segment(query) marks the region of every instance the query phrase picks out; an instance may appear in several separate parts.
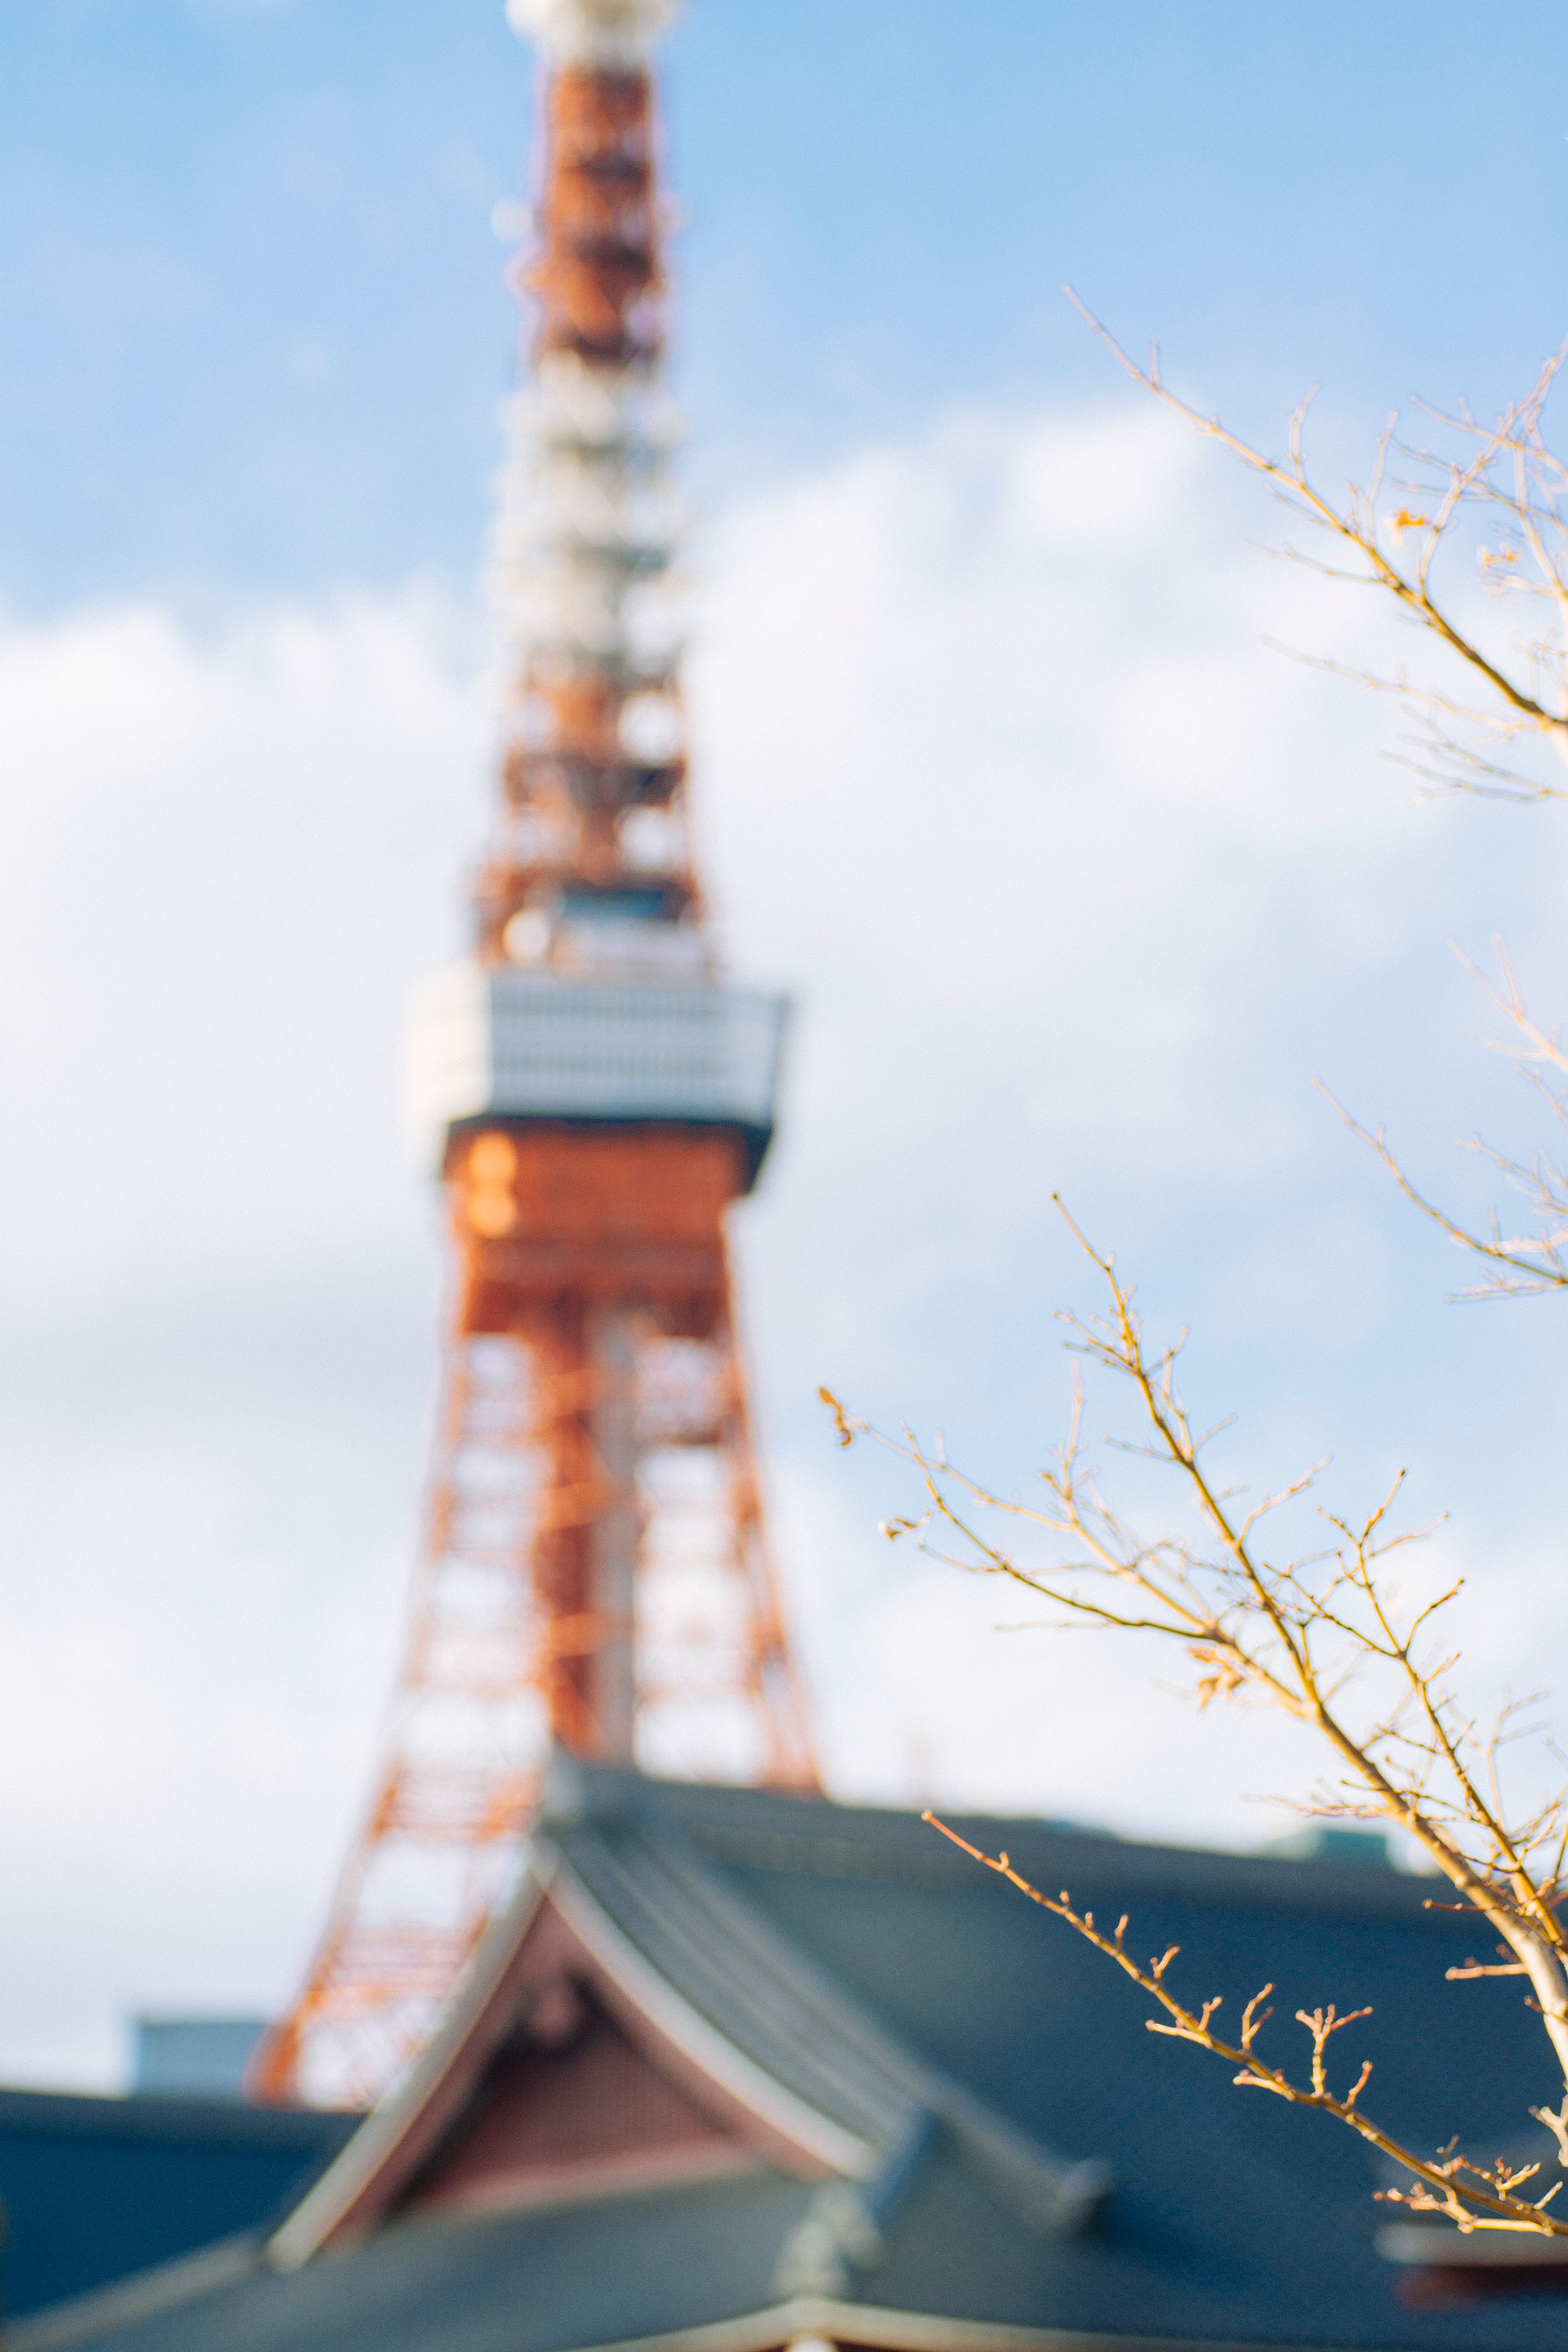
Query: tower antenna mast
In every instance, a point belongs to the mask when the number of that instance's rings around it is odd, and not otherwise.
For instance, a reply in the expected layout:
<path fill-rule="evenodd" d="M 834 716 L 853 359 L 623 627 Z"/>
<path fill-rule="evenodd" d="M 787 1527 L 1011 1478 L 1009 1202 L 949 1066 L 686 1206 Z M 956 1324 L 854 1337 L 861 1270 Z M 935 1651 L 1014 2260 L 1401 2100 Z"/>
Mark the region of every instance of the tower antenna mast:
<path fill-rule="evenodd" d="M 674 424 L 662 382 L 666 314 L 652 56 L 676 0 L 510 0 L 512 25 L 537 40 L 544 79 L 543 152 L 531 247 L 517 278 L 529 315 L 529 383 L 510 404 L 496 567 L 510 661 L 498 822 L 475 887 L 472 953 L 428 991 L 415 1031 L 414 1091 L 446 1192 L 454 1268 L 444 1388 L 405 1655 L 378 1780 L 300 1994 L 258 2053 L 251 2087 L 263 2099 L 350 2105 L 377 2098 L 426 2040 L 489 1920 L 517 1880 L 550 1747 L 679 1775 L 816 1787 L 808 1720 L 766 1549 L 725 1242 L 726 1208 L 752 1187 L 773 1131 L 784 1001 L 725 980 L 708 929 L 692 848 L 671 568 L 680 520 L 669 476 Z"/>

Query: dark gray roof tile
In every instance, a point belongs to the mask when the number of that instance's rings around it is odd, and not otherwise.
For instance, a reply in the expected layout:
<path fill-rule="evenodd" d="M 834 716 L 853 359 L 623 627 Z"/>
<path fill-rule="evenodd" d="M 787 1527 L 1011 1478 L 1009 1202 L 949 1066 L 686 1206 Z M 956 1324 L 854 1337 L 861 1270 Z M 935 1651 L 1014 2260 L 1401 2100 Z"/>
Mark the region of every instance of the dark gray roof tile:
<path fill-rule="evenodd" d="M 244 2282 L 88 2340 L 121 2352 L 582 2352 L 773 2312 L 730 2352 L 760 2352 L 791 2330 L 936 2350 L 938 2321 L 1037 2331 L 1038 2342 L 1275 2347 L 1351 2352 L 1568 2352 L 1568 2297 L 1533 2296 L 1438 2311 L 1408 2308 L 1374 2242 L 1381 2214 L 1361 2145 L 1331 2121 L 1235 2091 L 1224 2066 L 1148 2035 L 1144 1997 L 1081 1941 L 906 1817 L 768 1794 L 648 1783 L 622 1773 L 576 1772 L 543 1835 L 624 1948 L 755 2067 L 870 2143 L 867 2177 L 816 2186 L 771 2173 L 485 2221 L 398 2223 L 353 2251 Z M 1539 2028 L 1509 1984 L 1446 1985 L 1443 1968 L 1477 1941 L 1467 1922 L 1425 1907 L 1430 1887 L 1393 1872 L 1187 1853 L 1014 1822 L 963 1824 L 981 1845 L 1005 1844 L 1032 1876 L 1132 1920 L 1136 1948 L 1183 1945 L 1180 1982 L 1237 2006 L 1268 1977 L 1278 1985 L 1272 2047 L 1291 2056 L 1296 2006 L 1373 2004 L 1347 2064 L 1373 2056 L 1373 2108 L 1419 2145 L 1463 2129 L 1483 2148 L 1510 2143 L 1552 2086 Z M 1068 2231 L 1025 2219 L 1022 2184 L 1061 2179 L 1052 2150 L 1112 2168 L 1112 2192 Z M 784 2294 L 816 2294 L 778 2318 Z"/>

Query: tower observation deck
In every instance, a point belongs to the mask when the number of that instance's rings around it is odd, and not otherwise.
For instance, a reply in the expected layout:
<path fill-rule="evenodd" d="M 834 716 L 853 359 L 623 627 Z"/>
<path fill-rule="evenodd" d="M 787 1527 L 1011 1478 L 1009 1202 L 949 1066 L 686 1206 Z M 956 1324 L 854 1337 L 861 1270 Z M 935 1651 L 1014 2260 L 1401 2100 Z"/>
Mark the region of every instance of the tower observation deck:
<path fill-rule="evenodd" d="M 263 2099 L 353 2103 L 378 2096 L 428 2036 L 489 1919 L 517 1877 L 550 1746 L 669 1773 L 815 1787 L 811 1738 L 766 1550 L 723 1232 L 727 1207 L 752 1188 L 773 1133 L 784 1002 L 726 979 L 710 939 L 692 846 L 673 564 L 682 520 L 670 473 L 676 425 L 662 384 L 666 292 L 652 57 L 675 0 L 510 0 L 510 21 L 538 42 L 543 77 L 543 151 L 531 242 L 513 272 L 528 320 L 527 385 L 509 403 L 495 575 L 509 664 L 496 829 L 475 885 L 472 953 L 428 987 L 414 1025 L 410 1098 L 447 1202 L 454 1269 L 444 1389 L 406 1652 L 375 1790 L 300 1995 L 258 2054 L 251 2085 Z"/>

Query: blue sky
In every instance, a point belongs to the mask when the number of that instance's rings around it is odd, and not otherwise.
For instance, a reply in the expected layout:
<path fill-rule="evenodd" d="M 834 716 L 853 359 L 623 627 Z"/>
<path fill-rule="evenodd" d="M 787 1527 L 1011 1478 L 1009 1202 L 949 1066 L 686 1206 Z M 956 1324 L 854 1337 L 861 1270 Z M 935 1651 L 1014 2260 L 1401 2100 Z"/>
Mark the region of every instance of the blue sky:
<path fill-rule="evenodd" d="M 1351 1510 L 1408 1466 L 1413 1517 L 1452 1514 L 1431 1558 L 1473 1580 L 1466 1638 L 1485 1691 L 1568 1676 L 1561 1620 L 1563 1307 L 1447 1306 L 1458 1269 L 1313 1095 L 1315 1076 L 1391 1130 L 1431 1188 L 1479 1212 L 1490 1187 L 1452 1141 L 1477 1127 L 1527 1153 L 1541 1133 L 1447 946 L 1505 932 L 1546 1018 L 1562 1008 L 1563 819 L 1416 799 L 1385 706 L 1268 649 L 1271 638 L 1362 662 L 1401 658 L 1387 623 L 1257 551 L 1279 531 L 1268 500 L 1126 385 L 1058 294 L 1069 278 L 1131 346 L 1158 337 L 1173 380 L 1269 444 L 1313 381 L 1324 468 L 1358 469 L 1387 410 L 1414 389 L 1495 406 L 1561 338 L 1568 138 L 1560 11 L 1515 9 L 1505 44 L 1457 5 L 1064 9 L 1037 0 L 692 0 L 669 52 L 667 113 L 679 199 L 678 380 L 692 424 L 700 825 L 734 962 L 795 991 L 800 1010 L 781 1142 L 737 1235 L 782 1559 L 838 1789 L 898 1800 L 931 1793 L 1247 1844 L 1277 1823 L 1245 1800 L 1304 1785 L 1303 1759 L 1252 1723 L 1192 1722 L 1146 1658 L 994 1636 L 995 1596 L 886 1552 L 874 1523 L 908 1498 L 889 1466 L 833 1449 L 814 1391 L 930 1428 L 1012 1489 L 1059 1430 L 1067 1381 L 1053 1308 L 1090 1302 L 1050 1192 L 1135 1271 L 1158 1327 L 1193 1326 L 1192 1384 L 1237 1475 L 1272 1481 L 1331 1453 L 1331 1499 Z M 462 877 L 483 837 L 495 693 L 478 582 L 514 326 L 490 214 L 526 184 L 531 65 L 492 0 L 21 0 L 0 22 L 0 1873 L 16 1894 L 0 1937 L 0 2074 L 111 2081 L 132 2008 L 277 2003 L 299 1969 L 362 1794 L 395 1654 L 436 1372 L 442 1263 L 435 1204 L 402 1137 L 399 1065 L 406 995 L 456 945 Z"/>
<path fill-rule="evenodd" d="M 1489 40 L 1468 6 L 1325 4 L 1297 18 L 1253 5 L 1061 7 L 1050 0 L 698 0 L 674 46 L 669 72 L 672 162 L 691 223 L 683 245 L 682 380 L 701 433 L 700 478 L 715 496 L 928 420 L 953 403 L 1108 395 L 1103 362 L 1058 294 L 1068 278 L 1135 344 L 1157 335 L 1176 376 L 1260 433 L 1319 378 L 1328 428 L 1358 452 L 1366 425 L 1413 385 L 1487 404 L 1510 387 L 1556 334 L 1568 152 L 1555 97 L 1565 37 L 1559 11 L 1537 4 L 1510 13 L 1509 40 Z M 528 62 L 490 0 L 386 0 L 373 12 L 351 0 L 26 0 L 0 26 L 0 593 L 25 613 L 150 585 L 187 597 L 474 572 L 511 327 L 487 218 L 524 176 Z"/>

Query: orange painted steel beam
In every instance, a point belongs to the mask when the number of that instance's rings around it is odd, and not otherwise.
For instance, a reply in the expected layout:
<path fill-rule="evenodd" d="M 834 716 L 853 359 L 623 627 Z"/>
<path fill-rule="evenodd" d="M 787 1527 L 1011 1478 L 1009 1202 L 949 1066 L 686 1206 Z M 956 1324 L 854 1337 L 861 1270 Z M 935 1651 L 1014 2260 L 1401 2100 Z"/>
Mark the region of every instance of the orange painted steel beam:
<path fill-rule="evenodd" d="M 474 959 L 443 996 L 435 1068 L 452 1273 L 445 1377 L 405 1656 L 375 1784 L 300 1996 L 258 2053 L 251 2087 L 263 2099 L 353 2103 L 379 2096 L 428 2037 L 489 1919 L 516 1883 L 551 1747 L 662 1770 L 809 1789 L 818 1784 L 807 1713 L 768 1554 L 734 1314 L 725 1221 L 766 1147 L 781 1007 L 726 988 L 708 940 L 690 833 L 678 635 L 658 620 L 674 547 L 659 371 L 666 293 L 651 49 L 668 0 L 515 0 L 551 44 L 537 248 L 513 278 L 531 307 L 532 404 L 517 410 L 497 546 L 503 609 L 519 613 L 495 835 L 474 889 Z"/>

